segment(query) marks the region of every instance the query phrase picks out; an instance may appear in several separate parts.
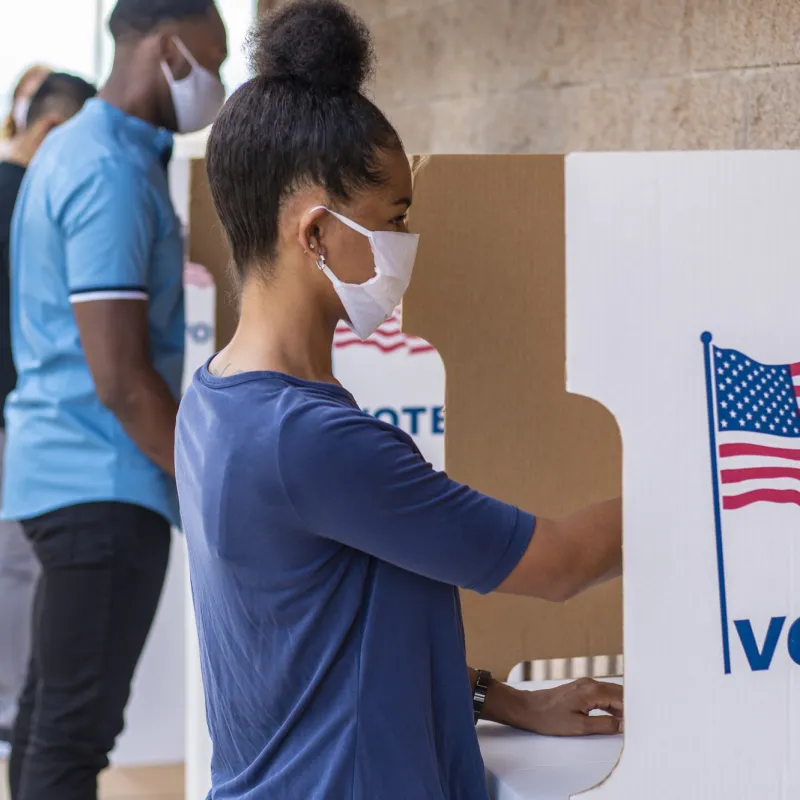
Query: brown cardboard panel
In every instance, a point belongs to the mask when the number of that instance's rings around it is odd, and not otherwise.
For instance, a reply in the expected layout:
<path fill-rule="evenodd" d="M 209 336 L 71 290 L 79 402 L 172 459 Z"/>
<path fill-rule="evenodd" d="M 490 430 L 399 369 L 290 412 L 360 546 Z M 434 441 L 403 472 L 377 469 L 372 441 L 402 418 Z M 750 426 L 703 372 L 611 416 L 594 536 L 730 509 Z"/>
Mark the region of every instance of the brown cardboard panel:
<path fill-rule="evenodd" d="M 565 393 L 565 284 L 564 161 L 562 156 L 434 156 L 415 159 L 415 197 L 409 227 L 422 235 L 413 282 L 404 302 L 403 316 L 405 331 L 425 338 L 438 348 L 446 369 L 446 464 L 452 477 L 543 516 L 561 516 L 592 502 L 616 496 L 621 492 L 621 440 L 613 415 L 592 400 Z M 469 663 L 504 676 L 519 662 L 531 659 L 617 654 L 622 652 L 621 585 L 617 582 L 563 605 L 500 595 L 485 597 L 463 593 Z"/>
<path fill-rule="evenodd" d="M 228 343 L 235 330 L 238 316 L 237 295 L 237 288 L 230 270 L 230 252 L 218 217 L 214 208 L 203 159 L 194 159 L 191 163 L 190 209 L 189 220 L 189 259 L 206 267 L 214 277 L 217 289 L 216 345 L 219 350 Z"/>

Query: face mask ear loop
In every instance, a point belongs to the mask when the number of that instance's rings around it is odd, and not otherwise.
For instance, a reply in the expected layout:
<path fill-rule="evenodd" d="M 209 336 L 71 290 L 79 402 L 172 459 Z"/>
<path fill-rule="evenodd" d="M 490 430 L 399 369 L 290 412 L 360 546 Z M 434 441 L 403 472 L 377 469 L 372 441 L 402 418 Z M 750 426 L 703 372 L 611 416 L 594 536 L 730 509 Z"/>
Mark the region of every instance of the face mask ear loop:
<path fill-rule="evenodd" d="M 178 49 L 193 69 L 198 67 L 199 65 L 189 49 L 185 45 L 180 38 L 176 36 L 172 36 L 172 39 Z"/>
<path fill-rule="evenodd" d="M 370 239 L 372 238 L 373 232 L 346 217 L 323 206 L 315 206 L 310 211 L 310 213 L 319 210 L 324 210 L 333 216 L 346 226 Z"/>

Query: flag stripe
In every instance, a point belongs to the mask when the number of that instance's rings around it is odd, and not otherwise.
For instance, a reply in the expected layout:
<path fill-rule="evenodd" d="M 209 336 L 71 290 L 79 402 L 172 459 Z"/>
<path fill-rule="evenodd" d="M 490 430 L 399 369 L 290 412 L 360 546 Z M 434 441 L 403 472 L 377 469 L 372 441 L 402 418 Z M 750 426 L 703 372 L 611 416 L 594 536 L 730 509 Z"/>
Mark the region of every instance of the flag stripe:
<path fill-rule="evenodd" d="M 734 458 L 727 458 L 720 461 L 720 469 L 729 470 L 741 470 L 764 467 L 768 468 L 773 467 L 780 467 L 787 468 L 799 466 L 796 461 L 779 458 L 749 457 L 736 457 Z"/>
<path fill-rule="evenodd" d="M 775 478 L 771 479 L 752 479 L 738 483 L 720 484 L 723 496 L 733 496 L 747 492 L 762 489 L 793 489 L 800 490 L 800 480 L 793 478 Z"/>
<path fill-rule="evenodd" d="M 792 489 L 791 490 L 769 489 L 762 489 L 732 496 L 727 496 L 723 498 L 723 508 L 727 510 L 736 510 L 760 502 L 764 502 L 782 504 L 792 504 L 800 506 L 800 491 Z"/>
<path fill-rule="evenodd" d="M 771 443 L 782 448 L 793 449 L 800 449 L 800 437 L 796 438 L 792 437 L 778 437 L 767 430 L 752 432 L 737 430 L 735 431 L 727 430 L 718 433 L 718 441 L 722 444 L 744 444 L 763 445 Z"/>
<path fill-rule="evenodd" d="M 800 363 L 778 365 L 760 363 L 738 351 L 715 348 L 716 414 L 719 477 L 722 509 L 736 510 L 760 503 L 800 505 L 800 403 Z"/>
<path fill-rule="evenodd" d="M 721 458 L 740 456 L 761 456 L 782 458 L 800 462 L 800 450 L 796 450 L 787 448 L 779 448 L 743 443 L 731 443 L 729 444 L 721 444 L 719 448 Z"/>
<path fill-rule="evenodd" d="M 399 326 L 393 326 L 390 328 L 382 327 L 377 329 L 372 335 L 372 337 L 381 338 L 389 338 L 402 337 L 403 334 Z"/>
<path fill-rule="evenodd" d="M 373 340 L 361 341 L 360 338 L 346 342 L 338 343 L 336 347 L 343 348 L 354 346 L 367 346 L 376 348 L 386 353 L 395 351 L 405 346 L 405 342 L 398 342 L 392 345 L 385 345 Z"/>
<path fill-rule="evenodd" d="M 336 349 L 364 346 L 376 349 L 386 354 L 393 353 L 405 349 L 409 355 L 416 355 L 436 352 L 435 348 L 423 339 L 404 334 L 401 327 L 401 316 L 398 308 L 393 314 L 367 341 L 362 341 L 345 323 L 340 323 L 336 330 L 333 344 Z"/>
<path fill-rule="evenodd" d="M 759 467 L 757 468 L 735 469 L 722 470 L 721 473 L 722 484 L 728 484 L 739 483 L 751 480 L 759 480 L 789 478 L 800 480 L 800 468 L 782 467 Z"/>

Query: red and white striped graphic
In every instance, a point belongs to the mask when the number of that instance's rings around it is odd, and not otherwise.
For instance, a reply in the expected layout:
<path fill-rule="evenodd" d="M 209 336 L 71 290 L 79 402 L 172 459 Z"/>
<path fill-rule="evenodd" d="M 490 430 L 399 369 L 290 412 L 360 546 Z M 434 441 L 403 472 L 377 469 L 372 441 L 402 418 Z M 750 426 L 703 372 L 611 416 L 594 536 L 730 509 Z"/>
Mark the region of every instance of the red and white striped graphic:
<path fill-rule="evenodd" d="M 345 323 L 340 323 L 335 333 L 334 342 L 334 348 L 339 349 L 358 347 L 367 347 L 375 349 L 385 354 L 405 352 L 408 356 L 434 352 L 435 348 L 422 339 L 404 334 L 401 329 L 401 314 L 399 306 L 387 321 L 367 340 L 363 342 Z"/>
<path fill-rule="evenodd" d="M 719 461 L 722 509 L 735 510 L 760 502 L 800 505 L 800 364 L 776 365 L 762 365 L 737 351 L 716 350 L 715 371 L 717 404 Z"/>
<path fill-rule="evenodd" d="M 773 447 L 754 442 L 742 441 L 749 437 L 764 442 L 759 435 L 747 434 L 738 437 L 739 442 L 720 444 L 722 496 L 723 509 L 734 510 L 759 502 L 767 502 L 800 505 L 800 445 L 792 442 L 790 446 Z"/>

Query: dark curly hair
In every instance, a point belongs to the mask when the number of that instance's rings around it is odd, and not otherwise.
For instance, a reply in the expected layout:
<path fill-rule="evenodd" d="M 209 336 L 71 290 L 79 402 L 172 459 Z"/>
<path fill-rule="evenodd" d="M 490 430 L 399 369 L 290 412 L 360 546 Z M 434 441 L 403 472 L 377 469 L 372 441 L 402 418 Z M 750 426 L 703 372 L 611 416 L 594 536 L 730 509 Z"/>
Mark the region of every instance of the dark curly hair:
<path fill-rule="evenodd" d="M 338 0 L 294 0 L 258 21 L 250 35 L 251 61 L 256 76 L 232 95 L 212 127 L 207 152 L 207 170 L 214 203 L 230 244 L 238 278 L 242 280 L 253 264 L 267 269 L 276 256 L 279 212 L 286 199 L 301 187 L 319 185 L 335 200 L 346 201 L 358 190 L 382 185 L 386 179 L 380 168 L 380 154 L 403 147 L 398 134 L 379 109 L 362 92 L 375 67 L 371 37 L 363 21 Z"/>

